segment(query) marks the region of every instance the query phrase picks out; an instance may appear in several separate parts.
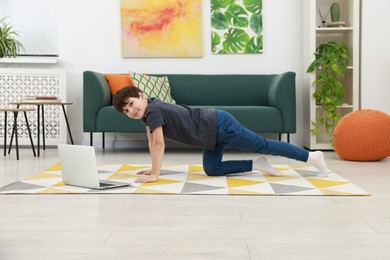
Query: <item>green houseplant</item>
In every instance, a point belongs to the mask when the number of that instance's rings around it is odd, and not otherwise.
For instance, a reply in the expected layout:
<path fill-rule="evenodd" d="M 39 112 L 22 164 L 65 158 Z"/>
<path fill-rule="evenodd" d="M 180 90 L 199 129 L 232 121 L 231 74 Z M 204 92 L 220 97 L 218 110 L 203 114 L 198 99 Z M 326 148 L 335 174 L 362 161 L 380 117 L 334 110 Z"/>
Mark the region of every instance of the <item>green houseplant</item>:
<path fill-rule="evenodd" d="M 1 19 L 0 20 L 0 58 L 9 57 L 16 57 L 16 56 L 20 51 L 23 47 L 22 43 L 16 39 L 15 40 L 15 36 L 19 36 L 17 32 L 13 30 L 13 26 L 9 24 L 4 20 L 7 18 L 3 18 Z"/>
<path fill-rule="evenodd" d="M 342 43 L 337 43 L 333 41 L 319 45 L 316 49 L 315 58 L 309 66 L 306 73 L 310 73 L 316 71 L 317 75 L 316 79 L 313 83 L 315 90 L 312 97 L 316 100 L 316 105 L 320 107 L 320 112 L 317 114 L 316 121 L 312 123 L 313 127 L 310 132 L 316 136 L 321 125 L 323 125 L 329 137 L 333 137 L 333 132 L 335 127 L 341 116 L 336 107 L 343 105 L 344 93 L 344 87 L 341 80 L 345 77 L 345 73 L 347 69 L 349 56 L 347 46 Z"/>

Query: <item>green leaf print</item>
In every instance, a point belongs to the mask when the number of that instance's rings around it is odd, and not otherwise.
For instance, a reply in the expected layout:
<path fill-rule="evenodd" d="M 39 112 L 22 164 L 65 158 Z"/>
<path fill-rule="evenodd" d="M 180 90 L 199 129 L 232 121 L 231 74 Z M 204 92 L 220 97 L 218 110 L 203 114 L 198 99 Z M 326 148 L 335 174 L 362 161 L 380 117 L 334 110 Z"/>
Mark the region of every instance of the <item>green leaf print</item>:
<path fill-rule="evenodd" d="M 229 5 L 225 14 L 225 16 L 229 23 L 230 24 L 236 27 L 247 28 L 249 23 L 248 20 L 248 14 L 245 10 L 244 8 L 239 5 L 235 4 L 231 4 L 233 5 Z"/>
<path fill-rule="evenodd" d="M 212 12 L 218 11 L 221 8 L 225 8 L 229 5 L 235 2 L 235 0 L 212 0 L 211 3 L 211 8 Z"/>
<path fill-rule="evenodd" d="M 214 12 L 211 16 L 211 23 L 212 27 L 219 30 L 228 29 L 229 27 L 227 18 L 220 12 L 218 11 L 219 12 Z"/>
<path fill-rule="evenodd" d="M 257 14 L 261 14 L 262 6 L 262 0 L 243 0 L 243 3 L 246 9 L 252 13 Z"/>
<path fill-rule="evenodd" d="M 217 52 L 217 47 L 220 43 L 220 37 L 217 33 L 213 32 L 212 33 L 212 37 L 211 35 L 212 41 L 212 52 L 215 52 L 213 53 Z"/>
<path fill-rule="evenodd" d="M 224 34 L 225 40 L 222 45 L 223 45 L 223 50 L 227 53 L 238 53 L 238 52 L 243 50 L 244 47 L 250 39 L 249 35 L 243 30 L 241 29 L 230 28 L 227 33 Z"/>
<path fill-rule="evenodd" d="M 245 46 L 244 49 L 244 53 L 261 53 L 263 48 L 262 39 L 262 35 L 258 36 L 256 36 L 251 38 Z"/>
<path fill-rule="evenodd" d="M 260 14 L 254 14 L 256 15 L 252 15 L 252 17 L 250 19 L 250 27 L 254 33 L 258 34 L 256 35 L 261 35 L 262 33 L 262 15 Z"/>

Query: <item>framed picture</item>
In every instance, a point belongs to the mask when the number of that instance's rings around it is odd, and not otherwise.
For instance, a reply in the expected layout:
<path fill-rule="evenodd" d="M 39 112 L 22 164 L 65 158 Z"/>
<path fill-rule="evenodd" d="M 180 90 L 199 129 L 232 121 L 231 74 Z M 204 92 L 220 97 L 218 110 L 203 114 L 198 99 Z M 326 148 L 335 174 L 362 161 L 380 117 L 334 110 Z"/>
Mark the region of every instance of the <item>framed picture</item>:
<path fill-rule="evenodd" d="M 262 53 L 263 49 L 262 16 L 262 0 L 211 0 L 211 27 L 212 52 L 216 54 L 235 54 L 239 53 L 250 54 L 255 54 Z"/>
<path fill-rule="evenodd" d="M 203 57 L 202 38 L 202 0 L 121 0 L 121 23 L 122 45 L 122 57 Z"/>

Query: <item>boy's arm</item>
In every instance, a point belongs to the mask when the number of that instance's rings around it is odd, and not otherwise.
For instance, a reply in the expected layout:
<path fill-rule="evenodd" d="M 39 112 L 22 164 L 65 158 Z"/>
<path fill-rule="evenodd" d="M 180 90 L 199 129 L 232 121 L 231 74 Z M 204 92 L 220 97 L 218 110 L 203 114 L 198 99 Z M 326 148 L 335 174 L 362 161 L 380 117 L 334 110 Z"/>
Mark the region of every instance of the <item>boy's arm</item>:
<path fill-rule="evenodd" d="M 141 173 L 139 174 L 148 174 L 145 176 L 143 176 L 134 181 L 140 183 L 149 182 L 153 182 L 158 180 L 160 174 L 163 156 L 164 155 L 165 145 L 163 131 L 162 126 L 155 129 L 151 134 L 149 127 L 146 127 L 147 134 L 148 138 L 148 144 L 151 157 L 152 161 L 152 170 Z"/>

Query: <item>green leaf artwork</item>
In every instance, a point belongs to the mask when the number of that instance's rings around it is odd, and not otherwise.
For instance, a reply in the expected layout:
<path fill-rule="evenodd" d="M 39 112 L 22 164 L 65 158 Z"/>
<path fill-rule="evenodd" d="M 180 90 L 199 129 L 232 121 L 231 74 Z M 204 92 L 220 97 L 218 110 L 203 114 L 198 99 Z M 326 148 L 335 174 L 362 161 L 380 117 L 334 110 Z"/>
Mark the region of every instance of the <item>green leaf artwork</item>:
<path fill-rule="evenodd" d="M 262 17 L 262 0 L 211 0 L 211 24 L 212 28 L 211 33 L 211 48 L 213 53 L 220 54 L 236 54 L 240 53 L 249 54 L 257 54 L 263 52 Z"/>

